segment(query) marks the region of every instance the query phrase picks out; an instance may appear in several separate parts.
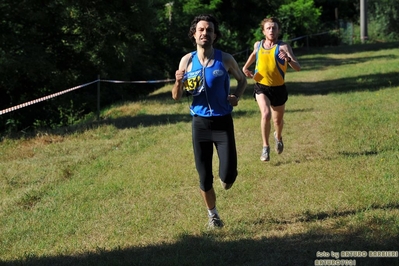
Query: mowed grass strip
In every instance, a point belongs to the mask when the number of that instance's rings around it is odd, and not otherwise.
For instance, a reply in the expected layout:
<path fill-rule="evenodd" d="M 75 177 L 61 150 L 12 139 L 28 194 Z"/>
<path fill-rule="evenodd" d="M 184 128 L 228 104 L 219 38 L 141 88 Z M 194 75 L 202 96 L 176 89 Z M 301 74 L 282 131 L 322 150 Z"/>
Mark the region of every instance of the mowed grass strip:
<path fill-rule="evenodd" d="M 399 56 L 398 43 L 390 43 L 328 48 L 297 53 L 303 68 L 301 72 L 288 71 L 286 79 L 290 96 L 286 106 L 285 126 L 283 134 L 285 149 L 281 156 L 272 151 L 270 162 L 264 163 L 259 160 L 261 149 L 259 108 L 252 97 L 252 80 L 234 113 L 239 165 L 239 177 L 231 190 L 224 192 L 217 179 L 217 157 L 215 152 L 214 170 L 218 209 L 226 225 L 222 230 L 206 231 L 206 211 L 198 189 L 198 179 L 193 160 L 191 141 L 191 121 L 188 110 L 189 99 L 174 103 L 170 96 L 171 84 L 139 101 L 119 104 L 102 111 L 102 121 L 77 125 L 58 132 L 39 132 L 35 137 L 3 138 L 0 148 L 0 260 L 6 265 L 25 263 L 32 265 L 256 265 L 314 265 L 318 252 L 358 250 L 362 251 L 399 250 L 399 128 L 398 123 L 399 111 Z M 398 265 L 398 258 L 351 258 L 359 265 Z"/>

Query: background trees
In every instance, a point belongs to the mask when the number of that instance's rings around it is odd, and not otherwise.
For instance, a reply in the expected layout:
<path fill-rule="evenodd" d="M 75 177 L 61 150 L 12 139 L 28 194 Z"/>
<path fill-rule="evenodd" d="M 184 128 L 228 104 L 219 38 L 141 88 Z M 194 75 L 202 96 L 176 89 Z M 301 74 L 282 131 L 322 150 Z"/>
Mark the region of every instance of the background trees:
<path fill-rule="evenodd" d="M 151 73 L 142 70 L 137 62 L 151 63 L 152 57 L 146 52 L 153 48 L 146 45 L 153 42 L 151 32 L 156 20 L 156 13 L 151 1 L 143 0 L 132 3 L 125 1 L 110 2 L 97 0 L 76 2 L 67 0 L 23 1 L 2 0 L 1 5 L 3 16 L 0 25 L 1 33 L 0 89 L 1 93 L 0 108 L 2 109 L 34 99 L 96 79 L 98 74 L 106 78 L 127 79 L 148 78 L 154 73 L 163 72 L 163 67 L 153 67 Z M 1 117 L 2 128 L 20 129 L 28 127 L 46 126 L 55 127 L 67 124 L 81 115 L 91 111 L 94 91 L 88 90 L 84 92 L 73 93 L 35 105 Z M 109 102 L 119 99 L 118 94 L 109 89 L 104 98 Z M 119 94 L 123 94 L 123 86 L 118 86 Z"/>
<path fill-rule="evenodd" d="M 102 79 L 133 80 L 151 80 L 174 78 L 175 69 L 181 56 L 194 48 L 187 35 L 190 23 L 194 16 L 200 13 L 213 13 L 219 19 L 223 36 L 215 46 L 235 55 L 239 62 L 245 61 L 248 51 L 252 46 L 254 41 L 260 38 L 259 23 L 265 16 L 278 16 L 283 22 L 282 38 L 287 39 L 337 28 L 337 18 L 358 22 L 359 0 L 269 0 L 265 1 L 249 0 L 245 1 L 235 0 L 145 0 L 123 1 L 85 0 L 84 1 L 60 0 L 23 1 L 0 0 L 2 15 L 0 23 L 0 110 L 81 84 L 95 80 L 99 74 Z M 80 90 L 0 116 L 0 131 L 4 132 L 42 127 L 58 127 L 72 123 L 84 115 L 95 110 L 96 90 L 94 85 Z M 369 14 L 371 22 L 384 21 L 373 24 L 378 40 L 397 39 L 399 30 L 397 17 L 399 5 L 386 0 L 369 0 Z M 102 84 L 102 106 L 121 100 L 131 100 L 147 94 L 163 84 Z M 326 45 L 339 44 L 339 40 L 327 43 L 315 42 L 309 45 Z M 305 45 L 299 41 L 294 46 Z"/>
<path fill-rule="evenodd" d="M 369 32 L 372 36 L 381 41 L 388 40 L 399 40 L 399 1 L 379 0 L 368 0 L 368 6 L 370 22 L 369 28 Z"/>

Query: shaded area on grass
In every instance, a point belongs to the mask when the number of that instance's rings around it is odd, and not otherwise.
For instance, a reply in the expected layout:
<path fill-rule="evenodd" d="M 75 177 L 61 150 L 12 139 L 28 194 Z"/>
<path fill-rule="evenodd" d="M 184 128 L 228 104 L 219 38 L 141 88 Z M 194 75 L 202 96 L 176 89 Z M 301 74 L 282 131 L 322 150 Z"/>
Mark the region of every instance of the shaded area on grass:
<path fill-rule="evenodd" d="M 180 123 L 191 123 L 192 117 L 189 112 L 187 107 L 187 114 L 163 114 L 159 115 L 145 114 L 140 114 L 133 116 L 119 116 L 115 118 L 103 118 L 98 121 L 94 121 L 82 124 L 74 125 L 67 127 L 54 130 L 51 130 L 51 134 L 62 136 L 69 135 L 93 129 L 106 125 L 112 125 L 119 129 L 127 129 L 141 127 L 159 126 L 164 125 Z M 259 115 L 259 111 L 235 110 L 232 115 L 235 118 L 257 115 Z M 286 113 L 311 112 L 313 108 L 306 108 L 302 109 L 287 109 Z M 27 139 L 37 137 L 37 134 L 34 132 L 30 135 L 24 132 L 23 137 Z M 17 139 L 21 137 L 20 133 L 7 137 Z"/>
<path fill-rule="evenodd" d="M 103 119 L 99 121 L 92 122 L 88 127 L 93 128 L 103 125 L 112 125 L 119 129 L 123 129 L 141 127 L 145 127 L 161 125 L 173 124 L 183 122 L 191 122 L 192 117 L 187 111 L 187 114 L 172 114 L 152 115 L 142 114 L 144 115 L 128 116 L 120 116 L 116 118 L 109 118 Z M 257 112 L 245 111 L 239 110 L 241 111 L 235 111 L 233 115 L 235 117 L 247 116 L 250 115 L 257 114 Z M 79 127 L 76 127 L 75 131 L 80 131 Z M 73 130 L 74 127 L 70 127 L 68 131 Z"/>
<path fill-rule="evenodd" d="M 315 82 L 293 82 L 287 83 L 289 94 L 293 95 L 297 94 L 308 95 L 312 95 L 319 94 L 324 95 L 332 93 L 345 93 L 357 91 L 377 91 L 384 88 L 394 87 L 399 86 L 399 76 L 397 72 L 393 72 L 384 74 L 362 75 L 349 78 L 345 78 Z"/>
<path fill-rule="evenodd" d="M 359 58 L 360 57 L 345 59 L 339 59 L 333 58 L 326 56 L 321 56 L 309 58 L 300 59 L 301 68 L 301 72 L 305 71 L 322 70 L 330 68 L 330 67 L 348 65 L 352 65 L 361 63 L 370 62 L 374 60 L 386 60 L 388 64 L 388 60 L 398 60 L 398 56 L 392 55 L 384 55 L 380 56 L 371 56 Z"/>
<path fill-rule="evenodd" d="M 330 80 L 302 82 L 287 82 L 286 84 L 289 95 L 305 95 L 309 96 L 316 95 L 325 95 L 333 93 L 347 93 L 359 91 L 377 91 L 386 88 L 396 87 L 399 86 L 399 77 L 398 72 L 392 72 L 388 73 L 384 73 L 361 75 L 353 77 L 342 78 L 338 78 Z M 253 84 L 249 84 L 244 94 L 246 98 L 253 98 Z"/>
<path fill-rule="evenodd" d="M 378 151 L 372 150 L 365 150 L 367 151 L 352 152 L 342 151 L 344 152 L 339 152 L 339 154 L 345 157 L 350 157 L 367 156 L 371 156 L 378 155 Z"/>
<path fill-rule="evenodd" d="M 384 43 L 378 42 L 380 43 L 371 43 L 351 45 L 332 46 L 328 47 L 311 47 L 309 50 L 304 47 L 294 49 L 294 53 L 298 56 L 309 54 L 332 54 L 330 53 L 339 54 L 352 54 L 360 52 L 374 52 L 389 49 L 395 49 L 399 48 L 399 42 L 388 42 Z"/>
<path fill-rule="evenodd" d="M 133 116 L 120 116 L 116 118 L 108 118 L 98 121 L 93 122 L 87 127 L 93 128 L 104 125 L 112 125 L 119 129 L 124 129 L 140 127 L 145 127 L 161 125 L 174 124 L 182 122 L 184 123 L 188 123 L 192 121 L 192 117 L 187 111 L 187 114 L 173 114 L 151 115 L 146 114 Z M 233 118 L 245 117 L 250 116 L 256 115 L 260 115 L 259 111 L 237 110 L 232 112 Z M 302 109 L 289 109 L 285 112 L 291 113 L 304 112 L 310 112 L 314 109 L 310 108 L 306 108 Z M 79 131 L 79 126 L 73 131 L 73 126 L 68 129 L 68 132 Z"/>
<path fill-rule="evenodd" d="M 181 235 L 175 244 L 164 244 L 141 247 L 134 247 L 123 249 L 119 248 L 109 251 L 99 248 L 95 252 L 72 256 L 38 257 L 27 254 L 25 260 L 7 261 L 0 264 L 5 266 L 18 265 L 30 265 L 34 266 L 53 265 L 175 265 L 287 265 L 315 265 L 315 260 L 332 259 L 332 251 L 339 255 L 343 251 L 370 251 L 398 251 L 399 240 L 394 237 L 387 239 L 382 243 L 375 243 L 362 236 L 364 231 L 369 230 L 365 224 L 363 228 L 359 228 L 350 234 L 337 232 L 325 231 L 321 229 L 303 234 L 297 234 L 286 237 L 278 237 L 255 239 L 244 239 L 236 241 L 218 241 L 218 236 L 225 234 L 224 229 L 213 232 L 205 232 L 201 236 Z M 399 258 L 376 258 L 368 256 L 364 258 L 354 257 L 340 257 L 337 259 L 355 260 L 357 265 L 367 266 L 388 265 L 399 265 Z M 322 256 L 316 252 L 322 253 L 326 257 Z"/>
<path fill-rule="evenodd" d="M 364 213 L 368 211 L 375 210 L 394 210 L 399 209 L 399 203 L 395 203 L 383 204 L 384 205 L 375 203 L 362 209 L 342 210 L 340 211 L 336 210 L 327 212 L 323 211 L 319 212 L 315 212 L 307 211 L 297 217 L 294 217 L 289 220 L 277 220 L 275 219 L 271 222 L 278 224 L 293 224 L 299 222 L 304 222 L 309 223 L 307 222 L 321 221 L 333 218 L 337 218 L 348 217 L 354 215 L 358 213 Z M 267 221 L 260 221 L 257 223 L 264 223 Z"/>

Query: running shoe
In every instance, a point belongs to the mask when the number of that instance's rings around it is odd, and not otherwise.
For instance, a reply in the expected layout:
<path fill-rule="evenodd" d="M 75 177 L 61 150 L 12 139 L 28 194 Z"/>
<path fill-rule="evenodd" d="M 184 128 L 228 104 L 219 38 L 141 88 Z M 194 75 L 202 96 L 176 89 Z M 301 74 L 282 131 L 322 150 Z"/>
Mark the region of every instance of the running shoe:
<path fill-rule="evenodd" d="M 260 155 L 260 160 L 263 161 L 269 161 L 270 159 L 270 155 L 269 157 L 270 149 L 268 145 L 267 147 L 263 147 L 261 157 Z"/>
<path fill-rule="evenodd" d="M 216 214 L 211 215 L 213 216 L 208 216 L 209 220 L 207 225 L 209 229 L 220 228 L 222 228 L 224 224 L 223 223 L 219 216 Z"/>
<path fill-rule="evenodd" d="M 275 147 L 275 149 L 278 154 L 281 154 L 283 152 L 284 146 L 282 139 L 281 137 L 281 140 L 278 140 L 276 133 L 277 132 L 274 132 L 275 144 L 276 142 Z"/>

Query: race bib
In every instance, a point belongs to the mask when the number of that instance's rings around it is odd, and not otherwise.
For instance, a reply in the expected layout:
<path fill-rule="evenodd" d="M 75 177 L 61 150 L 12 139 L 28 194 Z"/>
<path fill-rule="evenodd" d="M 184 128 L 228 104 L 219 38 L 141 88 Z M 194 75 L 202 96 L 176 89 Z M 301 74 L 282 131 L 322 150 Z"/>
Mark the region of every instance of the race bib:
<path fill-rule="evenodd" d="M 200 69 L 201 70 L 192 71 L 185 73 L 183 79 L 183 86 L 186 91 L 194 96 L 198 96 L 205 89 L 204 80 L 202 74 L 202 70 Z"/>

